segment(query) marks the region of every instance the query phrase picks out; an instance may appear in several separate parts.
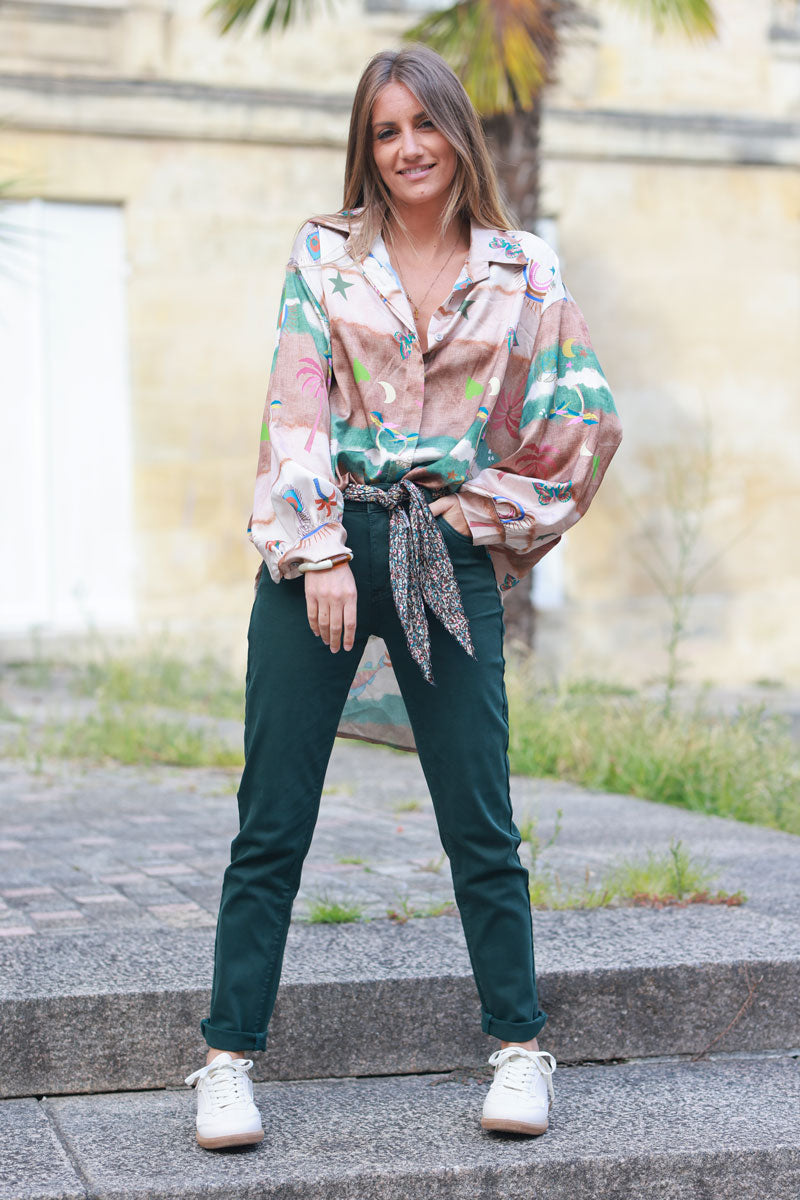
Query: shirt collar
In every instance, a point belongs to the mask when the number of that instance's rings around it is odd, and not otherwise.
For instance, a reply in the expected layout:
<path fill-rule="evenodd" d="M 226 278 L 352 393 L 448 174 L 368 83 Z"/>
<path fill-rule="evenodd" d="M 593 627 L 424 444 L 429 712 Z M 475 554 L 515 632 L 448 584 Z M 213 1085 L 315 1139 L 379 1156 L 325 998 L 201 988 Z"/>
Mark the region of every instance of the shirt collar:
<path fill-rule="evenodd" d="M 508 231 L 480 226 L 474 221 L 470 222 L 470 246 L 466 261 L 453 287 L 454 292 L 461 291 L 489 277 L 489 264 L 493 262 L 524 267 L 526 258 L 515 231 Z M 380 232 L 376 237 L 362 265 L 365 275 L 387 304 L 411 330 L 415 328 L 410 308 L 402 286 L 391 264 L 387 248 Z M 351 234 L 363 210 L 358 208 L 350 211 L 344 210 L 319 222 L 325 226 L 347 234 Z"/>
<path fill-rule="evenodd" d="M 519 233 L 515 230 L 505 230 L 480 226 L 473 220 L 470 224 L 470 248 L 468 256 L 472 279 L 485 278 L 488 272 L 488 263 L 497 262 L 506 265 L 513 263 L 524 265 L 527 256 L 519 242 Z M 319 223 L 325 226 L 348 234 L 352 232 L 364 210 L 360 208 L 344 210 L 326 217 Z M 370 250 L 374 253 L 382 239 L 379 234 Z"/>

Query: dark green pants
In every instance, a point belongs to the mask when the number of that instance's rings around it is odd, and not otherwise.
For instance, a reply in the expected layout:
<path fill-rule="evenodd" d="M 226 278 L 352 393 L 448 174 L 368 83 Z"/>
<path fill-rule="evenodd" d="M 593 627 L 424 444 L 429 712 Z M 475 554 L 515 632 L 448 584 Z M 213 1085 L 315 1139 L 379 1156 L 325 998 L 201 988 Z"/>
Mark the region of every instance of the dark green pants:
<path fill-rule="evenodd" d="M 240 827 L 224 877 L 218 922 L 210 1017 L 201 1023 L 205 1039 L 214 1049 L 250 1051 L 264 1049 L 277 991 L 292 907 L 316 822 L 325 774 L 343 706 L 368 636 L 374 632 L 385 640 L 409 716 L 435 811 L 441 840 L 450 862 L 455 894 L 480 1000 L 483 1032 L 510 1042 L 535 1038 L 547 1020 L 537 1001 L 527 871 L 518 858 L 520 835 L 512 817 L 507 760 L 508 724 L 504 676 L 502 606 L 488 553 L 438 517 L 461 590 L 477 658 L 472 660 L 429 613 L 435 687 L 427 683 L 410 656 L 391 596 L 388 557 L 388 512 L 377 504 L 346 501 L 344 519 L 358 593 L 357 635 L 352 651 L 333 654 L 307 623 L 303 579 L 274 583 L 263 570 L 250 620 L 245 723 L 245 765 L 238 794 Z"/>

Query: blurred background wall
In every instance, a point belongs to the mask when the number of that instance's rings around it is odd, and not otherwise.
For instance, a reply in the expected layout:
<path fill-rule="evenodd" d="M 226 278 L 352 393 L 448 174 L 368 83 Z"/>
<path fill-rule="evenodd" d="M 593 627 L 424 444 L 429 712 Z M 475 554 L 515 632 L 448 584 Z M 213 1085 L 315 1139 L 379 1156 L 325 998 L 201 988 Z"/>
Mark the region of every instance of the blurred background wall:
<path fill-rule="evenodd" d="M 0 498 L 2 509 L 0 635 L 7 646 L 21 643 L 32 628 L 59 644 L 94 627 L 111 636 L 170 629 L 242 661 L 257 555 L 246 535 L 282 274 L 294 232 L 309 213 L 340 207 L 344 148 L 353 87 L 370 54 L 393 45 L 425 6 L 406 0 L 340 0 L 325 16 L 265 39 L 253 31 L 221 37 L 202 0 L 138 3 L 121 0 L 3 0 L 0 4 L 0 182 L 6 181 L 0 224 Z M 593 3 L 570 31 L 543 109 L 540 233 L 558 249 L 566 282 L 582 309 L 623 419 L 626 437 L 591 512 L 535 572 L 535 649 L 552 672 L 642 682 L 662 670 L 669 589 L 695 589 L 684 646 L 689 678 L 737 684 L 763 679 L 800 683 L 800 391 L 797 368 L 800 321 L 800 4 L 794 0 L 717 0 L 718 38 L 700 44 L 654 30 L 609 3 Z"/>

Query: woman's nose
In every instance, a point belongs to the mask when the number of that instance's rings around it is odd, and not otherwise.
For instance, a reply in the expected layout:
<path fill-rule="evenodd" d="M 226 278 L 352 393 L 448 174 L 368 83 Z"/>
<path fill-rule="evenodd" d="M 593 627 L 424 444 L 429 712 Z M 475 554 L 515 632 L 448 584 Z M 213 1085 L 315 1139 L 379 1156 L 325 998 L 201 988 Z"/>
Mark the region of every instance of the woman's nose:
<path fill-rule="evenodd" d="M 405 130 L 401 131 L 401 146 L 404 156 L 411 158 L 417 157 L 421 151 L 419 141 L 415 130 L 412 127 Z"/>

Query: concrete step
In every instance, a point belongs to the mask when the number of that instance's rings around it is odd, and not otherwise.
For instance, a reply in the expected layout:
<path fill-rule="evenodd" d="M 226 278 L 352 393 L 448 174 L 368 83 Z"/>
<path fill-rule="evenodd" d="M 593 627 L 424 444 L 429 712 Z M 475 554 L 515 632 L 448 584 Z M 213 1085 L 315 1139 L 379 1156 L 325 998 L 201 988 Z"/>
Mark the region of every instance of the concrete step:
<path fill-rule="evenodd" d="M 541 1004 L 550 1016 L 541 1043 L 563 1063 L 577 1063 L 740 1049 L 767 1051 L 800 1044 L 800 952 L 797 923 L 746 907 L 706 907 L 539 912 L 534 917 Z M 203 1059 L 199 1022 L 207 1011 L 212 966 L 213 930 L 167 931 L 138 928 L 9 939 L 0 944 L 0 1002 L 1 1008 L 0 1095 L 8 1098 L 175 1086 Z M 384 919 L 349 925 L 292 925 L 267 1051 L 257 1057 L 256 1078 L 276 1080 L 399 1074 L 482 1067 L 497 1042 L 481 1033 L 478 1000 L 459 918 L 444 916 L 397 924 Z"/>
<path fill-rule="evenodd" d="M 723 1058 L 694 1064 L 676 1060 L 557 1070 L 554 1081 L 556 1094 L 549 1132 L 538 1138 L 490 1133 L 479 1127 L 480 1110 L 489 1079 L 438 1074 L 257 1084 L 256 1095 L 266 1130 L 261 1145 L 231 1152 L 204 1152 L 194 1141 L 194 1098 L 189 1089 L 3 1102 L 0 1107 L 0 1200 L 114 1200 L 218 1198 L 229 1200 L 497 1200 L 541 1194 L 552 1200 L 585 1200 L 656 1197 L 663 1200 L 795 1200 L 800 1191 L 800 1073 L 796 1056 Z"/>

